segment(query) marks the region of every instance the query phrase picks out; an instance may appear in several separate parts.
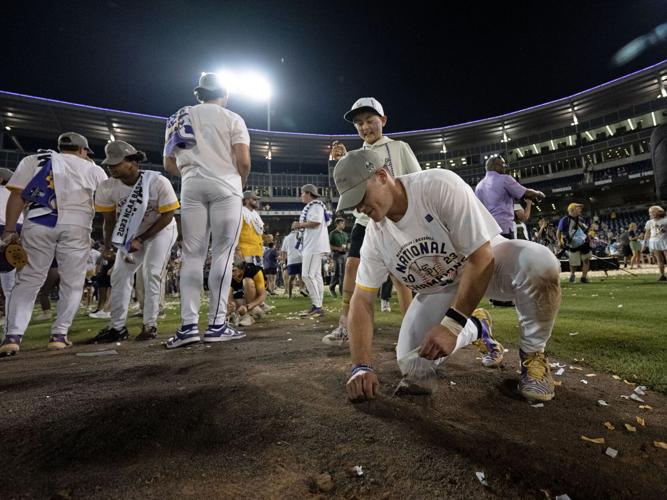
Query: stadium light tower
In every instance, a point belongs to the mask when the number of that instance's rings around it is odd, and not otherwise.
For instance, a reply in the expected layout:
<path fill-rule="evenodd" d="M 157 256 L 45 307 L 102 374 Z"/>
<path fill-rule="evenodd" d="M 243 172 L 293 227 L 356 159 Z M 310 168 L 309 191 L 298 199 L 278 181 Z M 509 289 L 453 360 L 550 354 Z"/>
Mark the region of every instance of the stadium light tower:
<path fill-rule="evenodd" d="M 268 80 L 262 74 L 255 72 L 236 72 L 229 70 L 220 70 L 216 72 L 222 85 L 227 89 L 230 94 L 240 95 L 253 100 L 267 103 L 267 132 L 270 136 L 271 126 L 271 86 Z M 271 141 L 269 136 L 266 156 L 269 178 L 269 194 L 272 194 L 272 186 L 271 163 L 272 156 L 271 145 Z"/>

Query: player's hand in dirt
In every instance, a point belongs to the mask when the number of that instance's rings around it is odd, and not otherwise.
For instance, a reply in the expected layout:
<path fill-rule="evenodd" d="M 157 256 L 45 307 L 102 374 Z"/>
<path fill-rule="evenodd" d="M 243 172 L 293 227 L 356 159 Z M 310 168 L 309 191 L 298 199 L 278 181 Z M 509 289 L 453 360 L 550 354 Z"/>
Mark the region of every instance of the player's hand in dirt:
<path fill-rule="evenodd" d="M 420 356 L 430 360 L 434 360 L 448 355 L 456 348 L 457 336 L 448 329 L 441 325 L 437 325 L 429 330 L 419 351 Z"/>
<path fill-rule="evenodd" d="M 347 152 L 346 148 L 343 144 L 338 141 L 334 141 L 332 144 L 331 155 L 332 160 L 337 161 L 341 159 Z"/>
<path fill-rule="evenodd" d="M 346 385 L 349 398 L 352 401 L 359 401 L 367 399 L 373 399 L 378 394 L 379 388 L 379 381 L 375 372 L 369 371 L 360 371 L 351 376 Z"/>
<path fill-rule="evenodd" d="M 241 305 L 238 309 L 238 314 L 242 316 L 246 314 L 247 314 L 248 311 L 245 305 Z"/>

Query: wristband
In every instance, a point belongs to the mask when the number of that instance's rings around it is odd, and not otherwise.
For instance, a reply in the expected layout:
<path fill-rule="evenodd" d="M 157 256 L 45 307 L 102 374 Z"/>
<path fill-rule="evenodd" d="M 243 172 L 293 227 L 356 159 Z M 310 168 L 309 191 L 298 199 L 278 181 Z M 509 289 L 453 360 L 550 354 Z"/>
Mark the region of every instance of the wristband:
<path fill-rule="evenodd" d="M 374 372 L 374 370 L 371 365 L 361 364 L 354 364 L 351 371 L 353 376 L 359 372 Z"/>
<path fill-rule="evenodd" d="M 447 316 L 445 316 L 440 324 L 449 330 L 453 333 L 458 336 L 463 329 L 463 327 L 457 322 L 451 318 Z"/>
<path fill-rule="evenodd" d="M 455 309 L 450 307 L 445 314 L 445 317 L 449 317 L 461 326 L 461 328 L 465 327 L 468 318 L 464 315 Z"/>

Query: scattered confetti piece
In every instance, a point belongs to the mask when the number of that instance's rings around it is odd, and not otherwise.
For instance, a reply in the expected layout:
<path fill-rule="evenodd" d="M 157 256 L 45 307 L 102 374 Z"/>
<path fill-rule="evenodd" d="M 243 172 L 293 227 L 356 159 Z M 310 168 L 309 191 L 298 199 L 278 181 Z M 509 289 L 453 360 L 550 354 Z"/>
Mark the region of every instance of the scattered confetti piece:
<path fill-rule="evenodd" d="M 645 409 L 652 410 L 653 408 L 649 405 L 640 405 L 639 408 L 641 409 Z"/>
<path fill-rule="evenodd" d="M 603 423 L 603 425 L 609 430 L 615 430 L 615 426 L 609 422 L 608 421 Z"/>
<path fill-rule="evenodd" d="M 576 370 L 583 371 L 583 369 L 579 367 L 575 366 L 572 366 L 572 365 L 568 367 L 572 370 Z"/>
<path fill-rule="evenodd" d="M 567 366 L 566 364 L 563 364 L 556 362 L 552 363 L 549 363 L 550 367 L 555 368 L 563 368 Z"/>
<path fill-rule="evenodd" d="M 575 336 L 579 334 L 579 332 L 571 332 L 570 331 L 569 336 Z"/>
<path fill-rule="evenodd" d="M 540 408 L 544 407 L 544 404 L 542 403 L 539 403 L 535 404 L 531 404 L 530 406 L 534 408 Z"/>
<path fill-rule="evenodd" d="M 623 399 L 625 399 L 629 400 L 631 398 L 629 397 L 630 396 L 624 395 L 619 396 Z"/>
<path fill-rule="evenodd" d="M 616 307 L 621 308 L 623 308 L 623 306 L 624 305 L 620 304 Z"/>
<path fill-rule="evenodd" d="M 634 393 L 633 392 L 630 396 L 629 395 L 630 399 L 640 402 L 644 403 L 644 400 L 642 399 Z"/>
<path fill-rule="evenodd" d="M 597 402 L 599 406 L 609 406 L 607 402 L 603 400 L 598 400 Z"/>
<path fill-rule="evenodd" d="M 571 498 L 566 494 L 562 494 L 564 495 L 559 495 L 555 497 L 555 500 L 571 500 Z"/>
<path fill-rule="evenodd" d="M 642 396 L 646 394 L 646 386 L 637 386 L 634 391 L 636 394 Z"/>
<path fill-rule="evenodd" d="M 617 375 L 612 375 L 612 378 L 616 380 L 621 380 L 621 377 Z"/>
<path fill-rule="evenodd" d="M 450 386 L 455 386 L 456 384 L 456 382 L 452 381 L 450 381 Z"/>
<path fill-rule="evenodd" d="M 629 381 L 624 379 L 623 382 L 628 385 L 633 385 L 635 384 Z"/>
<path fill-rule="evenodd" d="M 486 480 L 484 472 L 476 472 L 476 476 L 482 485 L 487 486 L 488 486 L 488 482 Z"/>
<path fill-rule="evenodd" d="M 604 453 L 612 458 L 614 458 L 618 455 L 618 451 L 612 448 L 608 447 Z"/>
<path fill-rule="evenodd" d="M 594 373 L 588 373 L 590 374 L 586 374 L 585 376 L 590 378 L 591 377 L 595 377 L 598 375 Z"/>
<path fill-rule="evenodd" d="M 359 476 L 359 477 L 364 475 L 363 467 L 358 465 L 357 465 L 353 467 L 353 471 L 357 474 L 355 475 Z"/>
<path fill-rule="evenodd" d="M 553 383 L 554 383 L 554 386 L 561 386 L 562 384 L 562 382 L 560 381 L 555 380 Z"/>
<path fill-rule="evenodd" d="M 605 444 L 605 440 L 603 437 L 595 438 L 589 438 L 583 435 L 581 435 L 580 438 L 585 441 L 591 442 L 597 444 Z"/>
<path fill-rule="evenodd" d="M 504 353 L 505 353 L 509 352 L 509 349 L 504 348 Z"/>
<path fill-rule="evenodd" d="M 560 376 L 564 373 L 564 368 L 559 368 L 555 373 L 555 375 Z"/>
<path fill-rule="evenodd" d="M 584 379 L 581 379 L 580 382 L 586 385 L 588 384 L 588 381 Z"/>
<path fill-rule="evenodd" d="M 645 421 L 642 417 L 636 416 L 636 420 L 638 424 L 639 424 L 643 427 L 645 427 L 646 426 Z"/>
<path fill-rule="evenodd" d="M 625 423 L 624 426 L 628 432 L 636 432 L 636 427 L 633 426 L 629 424 Z"/>
<path fill-rule="evenodd" d="M 667 449 L 667 443 L 659 441 L 654 441 L 654 446 L 658 448 Z"/>

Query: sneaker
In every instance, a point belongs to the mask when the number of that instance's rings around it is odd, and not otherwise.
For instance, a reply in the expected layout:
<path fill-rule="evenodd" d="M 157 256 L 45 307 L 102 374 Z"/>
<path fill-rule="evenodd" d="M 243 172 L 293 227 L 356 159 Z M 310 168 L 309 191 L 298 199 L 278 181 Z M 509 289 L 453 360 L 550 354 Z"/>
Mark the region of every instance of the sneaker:
<path fill-rule="evenodd" d="M 88 341 L 87 344 L 110 343 L 129 339 L 129 333 L 126 327 L 119 329 L 109 327 L 105 327 L 93 338 Z"/>
<path fill-rule="evenodd" d="M 22 336 L 16 335 L 6 335 L 3 341 L 0 345 L 0 356 L 10 356 L 14 355 L 19 352 L 21 342 L 22 340 Z"/>
<path fill-rule="evenodd" d="M 335 290 L 330 288 L 330 293 L 333 298 L 337 298 L 337 294 Z"/>
<path fill-rule="evenodd" d="M 391 308 L 390 303 L 388 300 L 381 300 L 381 312 L 391 312 Z"/>
<path fill-rule="evenodd" d="M 590 282 L 587 277 L 583 277 L 583 275 L 580 279 L 580 281 L 582 284 L 586 284 L 590 283 Z"/>
<path fill-rule="evenodd" d="M 47 346 L 47 350 L 62 350 L 68 347 L 72 346 L 72 342 L 68 341 L 67 335 L 59 334 L 55 334 L 51 336 Z"/>
<path fill-rule="evenodd" d="M 110 319 L 111 315 L 110 310 L 109 312 L 105 312 L 105 311 L 100 310 L 92 313 L 88 313 L 90 318 L 101 319 Z"/>
<path fill-rule="evenodd" d="M 259 307 L 266 313 L 268 313 L 276 309 L 276 306 L 267 304 L 268 303 L 261 303 Z"/>
<path fill-rule="evenodd" d="M 208 326 L 204 336 L 204 342 L 221 342 L 240 339 L 244 338 L 246 335 L 244 332 L 236 330 L 227 324 L 221 325 L 210 325 Z"/>
<path fill-rule="evenodd" d="M 201 341 L 197 324 L 190 324 L 188 325 L 184 325 L 177 330 L 176 334 L 165 342 L 165 347 L 168 349 L 172 349 L 184 346 Z"/>
<path fill-rule="evenodd" d="M 538 352 L 527 354 L 520 350 L 521 370 L 520 381 L 518 387 L 519 392 L 528 400 L 550 401 L 554 396 L 554 383 L 551 375 L 548 361 L 544 353 Z"/>
<path fill-rule="evenodd" d="M 135 337 L 135 341 L 143 341 L 152 340 L 157 337 L 157 326 L 143 325 L 141 333 Z"/>
<path fill-rule="evenodd" d="M 237 312 L 233 312 L 229 315 L 228 322 L 229 323 L 230 323 L 235 326 L 238 326 L 241 317 Z"/>
<path fill-rule="evenodd" d="M 306 291 L 308 290 L 300 289 L 299 292 L 302 296 L 307 297 L 309 297 L 309 293 Z"/>
<path fill-rule="evenodd" d="M 497 367 L 502 363 L 504 355 L 504 347 L 492 336 L 492 319 L 488 311 L 482 308 L 477 308 L 472 312 L 472 317 L 478 319 L 481 325 L 481 333 L 478 339 L 472 342 L 479 350 L 483 354 L 482 361 L 483 366 L 488 367 Z"/>
<path fill-rule="evenodd" d="M 667 281 L 667 276 L 663 275 L 661 275 L 658 280 L 659 282 L 666 281 Z"/>
<path fill-rule="evenodd" d="M 259 320 L 263 318 L 264 317 L 266 313 L 265 312 L 260 306 L 257 306 L 250 310 L 249 315 L 255 319 L 255 320 Z"/>
<path fill-rule="evenodd" d="M 312 305 L 310 309 L 306 311 L 302 311 L 299 315 L 301 317 L 306 317 L 311 315 L 316 312 L 317 309 L 316 306 Z"/>
<path fill-rule="evenodd" d="M 253 325 L 255 323 L 255 319 L 250 315 L 246 314 L 246 315 L 241 316 L 238 320 L 236 324 L 244 327 Z"/>
<path fill-rule="evenodd" d="M 51 319 L 52 317 L 51 310 L 42 310 L 38 316 L 37 319 L 39 321 L 47 321 Z"/>
<path fill-rule="evenodd" d="M 165 319 L 166 317 L 166 311 L 163 309 L 161 309 L 159 310 L 158 319 Z M 143 311 L 142 313 L 142 318 L 143 316 Z"/>
<path fill-rule="evenodd" d="M 576 281 L 576 276 L 573 274 L 571 274 L 569 278 L 569 283 L 575 283 Z"/>
<path fill-rule="evenodd" d="M 321 307 L 314 307 L 312 311 L 308 314 L 308 316 L 313 317 L 323 317 L 325 314 L 325 312 L 323 308 Z"/>
<path fill-rule="evenodd" d="M 349 341 L 347 329 L 343 326 L 339 326 L 330 333 L 326 335 L 322 338 L 322 342 L 327 345 L 334 346 L 342 346 Z"/>

